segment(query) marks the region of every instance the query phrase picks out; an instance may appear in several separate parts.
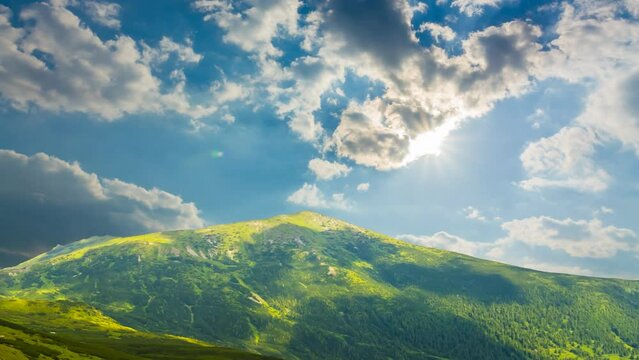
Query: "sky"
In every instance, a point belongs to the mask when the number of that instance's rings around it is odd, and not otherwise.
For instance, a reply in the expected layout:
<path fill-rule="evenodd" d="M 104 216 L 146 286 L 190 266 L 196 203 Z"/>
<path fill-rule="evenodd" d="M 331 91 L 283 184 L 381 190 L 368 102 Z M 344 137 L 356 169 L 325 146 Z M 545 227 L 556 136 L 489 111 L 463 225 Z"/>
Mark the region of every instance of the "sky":
<path fill-rule="evenodd" d="M 440 248 L 538 270 L 639 280 L 639 0 L 350 0 L 153 0 L 111 2 L 94 0 L 0 1 L 0 266 L 10 266 L 62 244 L 95 235 L 121 236 L 154 231 L 195 228 L 306 210 L 318 211 L 420 245 Z"/>

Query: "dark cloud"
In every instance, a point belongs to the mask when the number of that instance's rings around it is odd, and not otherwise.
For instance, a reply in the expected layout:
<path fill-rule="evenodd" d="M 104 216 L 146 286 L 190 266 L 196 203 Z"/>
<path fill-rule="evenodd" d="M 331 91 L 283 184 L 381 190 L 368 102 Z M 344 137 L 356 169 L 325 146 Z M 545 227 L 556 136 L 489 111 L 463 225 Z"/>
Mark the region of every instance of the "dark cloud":
<path fill-rule="evenodd" d="M 519 22 L 504 23 L 500 28 L 492 27 L 472 35 L 465 43 L 465 50 L 477 67 L 477 69 L 464 75 L 459 82 L 460 91 L 466 91 L 478 85 L 489 89 L 489 86 L 497 89 L 502 88 L 509 89 L 509 82 L 507 78 L 517 74 L 521 77 L 527 78 L 535 64 L 537 51 L 541 48 L 536 42 L 540 34 L 539 29 L 527 24 Z"/>
<path fill-rule="evenodd" d="M 405 135 L 397 132 L 383 122 L 384 104 L 379 100 L 369 101 L 360 106 L 353 104 L 342 115 L 341 123 L 335 131 L 334 138 L 337 153 L 341 156 L 349 158 L 359 164 L 374 167 L 383 170 L 388 170 L 402 163 L 408 154 L 410 139 Z"/>
<path fill-rule="evenodd" d="M 483 45 L 487 66 L 486 71 L 489 73 L 494 73 L 502 71 L 506 67 L 510 67 L 516 69 L 524 69 L 525 64 L 524 61 L 525 58 L 523 49 L 518 49 L 516 45 L 520 40 L 520 37 L 516 35 L 511 35 L 494 34 L 482 38 L 478 41 Z"/>
<path fill-rule="evenodd" d="M 348 49 L 355 54 L 367 53 L 382 61 L 386 66 L 398 67 L 408 55 L 418 50 L 419 46 L 414 40 L 406 9 L 403 2 L 387 0 L 357 0 L 347 1 L 333 0 L 326 3 L 325 12 L 325 21 L 324 25 L 328 31 L 335 36 L 343 39 L 348 45 Z"/>
<path fill-rule="evenodd" d="M 198 227 L 204 225 L 194 204 L 184 203 L 180 197 L 154 188 L 149 190 L 119 180 L 101 179 L 97 175 L 85 172 L 77 163 L 69 163 L 51 156 L 41 153 L 29 157 L 12 151 L 0 149 L 0 266 L 10 266 L 47 250 L 58 244 L 62 244 L 95 235 L 128 235 L 158 230 Z"/>

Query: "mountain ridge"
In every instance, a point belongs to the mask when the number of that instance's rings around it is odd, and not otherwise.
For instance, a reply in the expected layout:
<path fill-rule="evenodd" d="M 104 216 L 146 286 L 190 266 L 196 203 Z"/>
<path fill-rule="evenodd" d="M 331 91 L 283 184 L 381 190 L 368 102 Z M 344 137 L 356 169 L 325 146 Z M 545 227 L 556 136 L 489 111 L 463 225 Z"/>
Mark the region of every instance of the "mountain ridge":
<path fill-rule="evenodd" d="M 223 224 L 216 224 L 197 229 L 191 229 L 173 230 L 135 235 L 118 237 L 109 235 L 99 236 L 94 236 L 82 239 L 63 245 L 58 244 L 50 250 L 34 257 L 22 263 L 0 269 L 0 271 L 9 271 L 21 269 L 37 261 L 52 259 L 53 257 L 67 254 L 70 250 L 79 248 L 79 245 L 86 245 L 98 243 L 116 239 L 123 239 L 138 238 L 143 236 L 184 231 L 204 231 L 218 227 L 224 227 L 241 225 L 246 224 L 254 224 L 267 222 L 282 223 L 291 219 L 293 223 L 300 224 L 305 219 L 312 219 L 316 221 L 322 219 L 334 225 L 338 224 L 348 227 L 371 233 L 416 247 L 456 254 L 463 257 L 466 257 L 494 263 L 529 271 L 551 274 L 598 279 L 605 279 L 627 281 L 639 281 L 638 279 L 626 279 L 626 278 L 579 274 L 574 274 L 535 269 L 511 264 L 495 260 L 479 258 L 452 250 L 445 250 L 434 247 L 420 245 L 373 231 L 315 211 L 304 210 L 288 214 L 282 214 L 263 219 L 253 219 Z"/>
<path fill-rule="evenodd" d="M 225 346 L 291 359 L 359 358 L 375 359 L 472 358 L 501 359 L 599 358 L 631 358 L 639 356 L 639 281 L 584 277 L 540 272 L 412 244 L 314 212 L 301 212 L 265 219 L 217 225 L 201 229 L 163 232 L 120 238 L 95 238 L 71 244 L 0 272 L 0 296 L 58 301 L 69 300 L 87 303 L 126 326 L 154 333 L 168 332 Z"/>

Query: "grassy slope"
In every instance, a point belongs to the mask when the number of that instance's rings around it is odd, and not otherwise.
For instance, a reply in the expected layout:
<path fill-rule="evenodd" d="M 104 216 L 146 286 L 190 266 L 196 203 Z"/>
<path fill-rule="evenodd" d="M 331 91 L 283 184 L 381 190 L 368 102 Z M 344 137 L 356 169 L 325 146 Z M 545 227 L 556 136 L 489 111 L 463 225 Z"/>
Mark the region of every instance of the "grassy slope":
<path fill-rule="evenodd" d="M 122 359 L 130 360 L 153 359 L 175 359 L 224 360 L 237 359 L 256 360 L 267 358 L 241 351 L 213 346 L 203 342 L 171 335 L 159 335 L 138 331 L 120 324 L 95 309 L 82 304 L 67 301 L 27 300 L 19 299 L 1 299 L 0 304 L 0 360 L 21 359 Z"/>
<path fill-rule="evenodd" d="M 34 299 L 69 299 L 86 302 L 129 327 L 156 332 L 169 332 L 235 347 L 292 358 L 367 358 L 371 359 L 478 358 L 566 358 L 639 358 L 639 282 L 589 278 L 536 272 L 438 250 L 414 246 L 319 214 L 304 212 L 258 221 L 216 226 L 196 231 L 179 231 L 124 238 L 93 239 L 63 247 L 24 264 L 0 273 L 0 292 L 7 296 Z"/>

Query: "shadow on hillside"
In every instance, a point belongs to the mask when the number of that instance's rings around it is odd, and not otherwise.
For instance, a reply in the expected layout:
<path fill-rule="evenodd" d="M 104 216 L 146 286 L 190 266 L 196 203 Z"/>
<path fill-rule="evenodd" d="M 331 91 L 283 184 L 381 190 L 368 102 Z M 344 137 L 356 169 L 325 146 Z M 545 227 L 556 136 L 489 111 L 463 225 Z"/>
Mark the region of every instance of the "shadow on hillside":
<path fill-rule="evenodd" d="M 359 232 L 345 230 L 317 231 L 301 226 L 290 224 L 282 224 L 253 235 L 254 243 L 246 245 L 250 258 L 260 263 L 261 267 L 285 270 L 290 264 L 293 256 L 303 250 L 319 261 L 325 259 L 335 265 L 342 267 L 350 267 L 354 261 L 362 261 L 375 262 L 378 258 L 392 255 L 398 251 L 396 246 L 365 235 Z"/>
<path fill-rule="evenodd" d="M 301 311 L 288 346 L 289 351 L 300 358 L 389 359 L 524 359 L 525 355 L 518 350 L 495 341 L 491 338 L 476 324 L 468 320 L 453 315 L 441 309 L 434 309 L 418 298 L 399 296 L 389 300 L 371 296 L 347 296 L 335 298 L 312 298 L 300 307 Z"/>
<path fill-rule="evenodd" d="M 442 295 L 459 295 L 485 302 L 505 302 L 522 300 L 522 295 L 519 287 L 503 276 L 498 274 L 482 273 L 461 262 L 451 262 L 435 267 L 422 266 L 410 263 L 378 264 L 376 268 L 380 279 L 398 288 L 416 287 L 420 289 Z"/>
<path fill-rule="evenodd" d="M 255 243 L 247 246 L 249 257 L 260 265 L 253 269 L 251 276 L 254 283 L 273 283 L 291 269 L 295 254 L 304 251 L 317 257 L 314 261 L 325 262 L 346 268 L 352 268 L 355 261 L 366 261 L 375 267 L 366 271 L 374 278 L 400 289 L 412 287 L 442 295 L 458 295 L 484 302 L 509 302 L 522 300 L 520 289 L 508 279 L 498 273 L 481 272 L 464 261 L 453 259 L 435 266 L 398 262 L 389 262 L 399 251 L 397 245 L 354 231 L 342 230 L 316 232 L 307 228 L 290 224 L 282 224 L 255 235 Z"/>
<path fill-rule="evenodd" d="M 244 247 L 247 252 L 246 256 L 257 265 L 251 268 L 250 279 L 253 284 L 269 284 L 269 286 L 275 286 L 278 280 L 282 278 L 286 273 L 294 268 L 293 263 L 293 257 L 302 249 L 312 249 L 313 242 L 317 240 L 318 233 L 304 227 L 290 224 L 282 224 L 258 233 L 253 236 L 254 243 L 246 244 Z"/>
<path fill-rule="evenodd" d="M 328 240 L 326 251 L 328 255 L 338 259 L 340 266 L 350 267 L 354 261 L 362 260 L 374 264 L 374 270 L 368 271 L 371 276 L 401 289 L 413 286 L 423 290 L 443 295 L 457 295 L 466 296 L 484 302 L 499 302 L 518 301 L 522 300 L 520 288 L 508 279 L 499 274 L 480 272 L 465 262 L 455 259 L 432 267 L 410 263 L 390 263 L 387 261 L 400 251 L 396 245 L 378 240 L 357 232 L 343 231 L 321 232 Z"/>
<path fill-rule="evenodd" d="M 326 251 L 329 256 L 333 255 L 339 262 L 339 266 L 349 266 L 355 261 L 364 261 L 374 263 L 380 258 L 388 257 L 397 253 L 398 249 L 396 245 L 381 241 L 380 239 L 370 237 L 359 232 L 344 230 L 338 231 L 325 231 L 321 233 L 328 241 Z"/>

